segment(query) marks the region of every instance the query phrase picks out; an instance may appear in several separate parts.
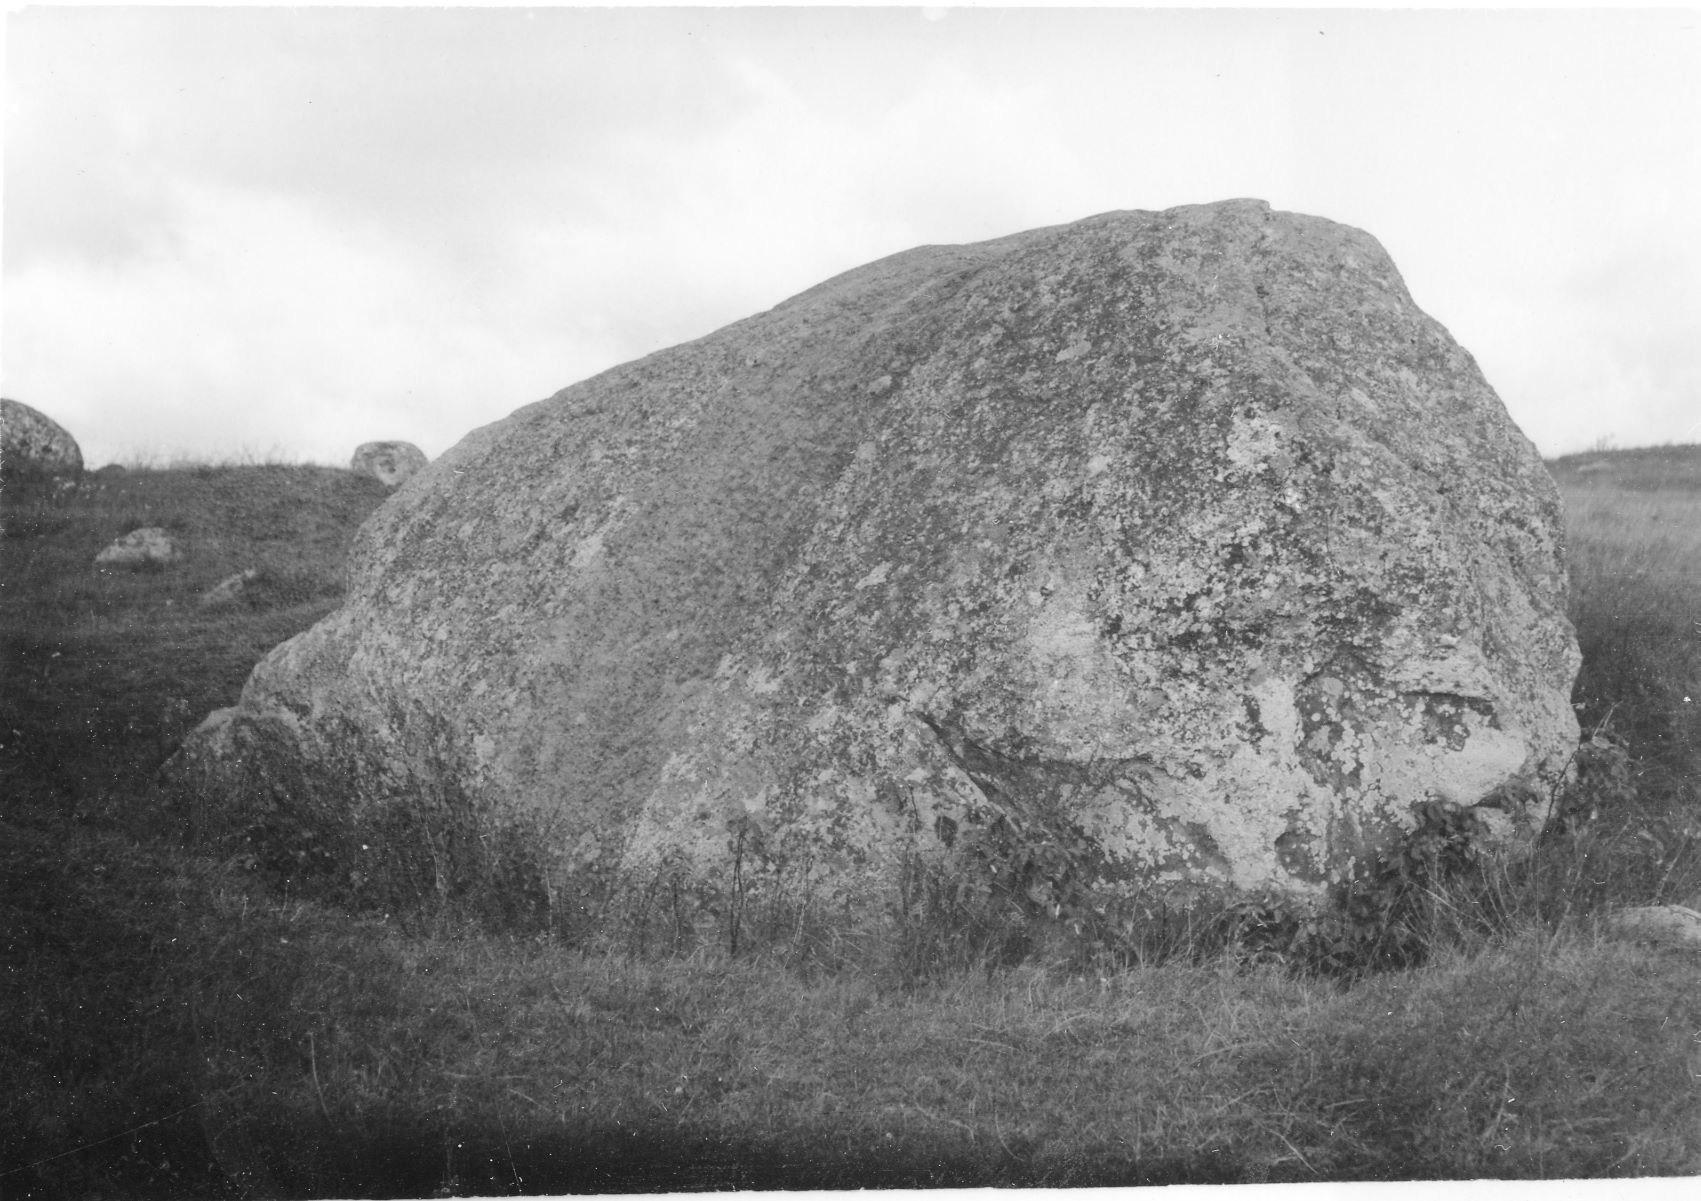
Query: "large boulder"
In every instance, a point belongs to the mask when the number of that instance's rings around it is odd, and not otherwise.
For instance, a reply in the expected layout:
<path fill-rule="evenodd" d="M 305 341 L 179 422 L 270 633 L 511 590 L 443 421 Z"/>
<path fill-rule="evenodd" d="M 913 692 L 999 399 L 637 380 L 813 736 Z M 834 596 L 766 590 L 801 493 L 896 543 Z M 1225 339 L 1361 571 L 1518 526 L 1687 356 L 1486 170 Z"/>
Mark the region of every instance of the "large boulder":
<path fill-rule="evenodd" d="M 351 459 L 351 470 L 356 474 L 376 479 L 387 486 L 394 487 L 406 481 L 428 464 L 427 458 L 417 446 L 405 441 L 366 442 L 357 447 Z"/>
<path fill-rule="evenodd" d="M 235 708 L 211 716 L 174 764 L 209 834 L 246 835 L 281 864 L 318 864 L 324 879 L 450 890 L 481 878 L 524 882 L 541 905 L 609 884 L 688 878 L 887 907 L 918 874 L 1000 881 L 1025 904 L 1273 893 L 1301 906 L 1402 838 L 1439 802 L 1472 808 L 1513 845 L 1537 829 L 1578 735 L 1568 696 L 1580 658 L 1567 618 L 1556 486 L 1467 353 L 1414 304 L 1383 248 L 1361 231 L 1242 200 L 1156 212 L 1120 212 L 973 245 L 924 247 L 845 273 L 761 315 L 582 382 L 470 435 L 362 527 L 342 609 L 263 660 Z"/>
<path fill-rule="evenodd" d="M 10 480 L 59 477 L 75 479 L 81 476 L 84 464 L 80 448 L 70 433 L 46 415 L 24 403 L 9 399 L 0 399 L 0 477 Z"/>

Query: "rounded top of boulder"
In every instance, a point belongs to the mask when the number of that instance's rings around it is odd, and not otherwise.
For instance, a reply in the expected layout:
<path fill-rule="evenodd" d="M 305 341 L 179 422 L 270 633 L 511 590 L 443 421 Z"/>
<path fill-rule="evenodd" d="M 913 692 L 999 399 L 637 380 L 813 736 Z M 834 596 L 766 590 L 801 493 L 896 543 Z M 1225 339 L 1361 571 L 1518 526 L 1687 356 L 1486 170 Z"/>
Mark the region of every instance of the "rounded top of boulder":
<path fill-rule="evenodd" d="M 83 469 L 83 458 L 76 440 L 62 426 L 31 406 L 12 399 L 0 399 L 0 472 L 10 479 L 67 475 L 79 475 Z"/>
<path fill-rule="evenodd" d="M 352 456 L 350 467 L 355 474 L 376 479 L 388 486 L 394 487 L 407 480 L 427 465 L 428 459 L 418 447 L 407 441 L 375 441 L 359 445 Z"/>
<path fill-rule="evenodd" d="M 1466 351 L 1414 305 L 1386 252 L 1363 231 L 1241 200 L 1152 212 L 1116 212 L 973 245 L 922 247 L 857 268 L 699 340 L 609 370 L 468 436 L 360 530 L 343 609 L 257 667 L 238 710 L 200 750 L 225 797 L 242 771 L 288 780 L 301 805 L 371 817 L 428 796 L 439 812 L 536 829 L 524 842 L 573 879 L 691 865 L 724 878 L 729 847 L 762 847 L 764 870 L 796 870 L 835 895 L 874 896 L 912 852 L 972 866 L 996 847 L 1034 863 L 1062 847 L 1074 882 L 1123 892 L 1208 884 L 1313 897 L 1409 830 L 1432 801 L 1480 807 L 1496 831 L 1528 833 L 1576 738 L 1558 491 Z M 1034 881 L 1027 897 L 1051 907 L 1067 881 Z"/>

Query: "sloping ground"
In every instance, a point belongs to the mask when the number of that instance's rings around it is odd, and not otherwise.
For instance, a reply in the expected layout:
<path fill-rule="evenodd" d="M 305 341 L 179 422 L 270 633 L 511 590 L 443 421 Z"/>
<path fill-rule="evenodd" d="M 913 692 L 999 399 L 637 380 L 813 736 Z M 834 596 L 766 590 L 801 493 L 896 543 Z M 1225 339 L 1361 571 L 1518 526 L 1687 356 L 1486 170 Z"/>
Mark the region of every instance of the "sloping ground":
<path fill-rule="evenodd" d="M 1609 486 L 1630 491 L 1701 491 L 1701 444 L 1678 444 L 1644 448 L 1581 452 L 1548 461 L 1548 468 L 1562 488 Z"/>
<path fill-rule="evenodd" d="M 1690 809 L 1701 806 L 1701 444 L 1570 455 L 1549 463 L 1565 500 L 1572 590 L 1569 609 L 1585 660 L 1573 695 L 1584 729 L 1603 728 L 1628 745 L 1639 762 L 1636 786 L 1643 798 Z"/>

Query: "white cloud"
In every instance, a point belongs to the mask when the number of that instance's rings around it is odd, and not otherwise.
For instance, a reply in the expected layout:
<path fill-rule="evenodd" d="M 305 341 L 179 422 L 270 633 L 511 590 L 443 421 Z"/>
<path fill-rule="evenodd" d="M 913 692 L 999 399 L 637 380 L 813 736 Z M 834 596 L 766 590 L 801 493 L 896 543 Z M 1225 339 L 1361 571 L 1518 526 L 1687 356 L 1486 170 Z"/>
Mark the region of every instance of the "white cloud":
<path fill-rule="evenodd" d="M 22 370 L 9 370 L 8 388 L 25 397 L 64 397 L 57 408 L 93 462 L 140 452 L 215 457 L 239 453 L 275 453 L 341 462 L 359 440 L 404 437 L 438 454 L 471 424 L 493 419 L 546 392 L 527 372 L 538 355 L 571 361 L 572 345 L 537 346 L 538 330 L 520 327 L 509 341 L 471 310 L 439 263 L 368 229 L 328 226 L 312 211 L 270 195 L 184 185 L 176 202 L 184 216 L 181 244 L 106 264 L 76 258 L 23 266 L 8 284 L 7 340 L 32 348 Z"/>
<path fill-rule="evenodd" d="M 1701 199 L 1694 33 L 1679 14 L 952 10 L 943 21 L 902 10 L 424 10 L 28 9 L 8 22 L 3 388 L 66 422 L 94 460 L 135 449 L 210 455 L 275 450 L 337 462 L 366 437 L 408 437 L 435 455 L 468 430 L 588 374 L 761 310 L 840 271 L 920 243 L 977 240 L 1102 212 L 1250 195 L 1366 228 L 1388 247 L 1418 299 L 1475 354 L 1526 430 L 1550 453 L 1613 432 L 1623 442 L 1693 436 Z"/>

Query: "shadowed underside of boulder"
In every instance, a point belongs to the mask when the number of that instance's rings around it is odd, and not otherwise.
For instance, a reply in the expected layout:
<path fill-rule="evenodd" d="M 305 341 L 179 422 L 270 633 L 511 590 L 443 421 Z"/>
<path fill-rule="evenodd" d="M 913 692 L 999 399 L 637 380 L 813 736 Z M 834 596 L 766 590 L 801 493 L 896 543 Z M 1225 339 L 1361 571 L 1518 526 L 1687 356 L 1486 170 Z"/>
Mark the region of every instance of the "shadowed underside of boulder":
<path fill-rule="evenodd" d="M 899 873 L 922 861 L 948 874 L 991 845 L 1019 846 L 1026 895 L 1044 905 L 1064 873 L 1106 894 L 1270 890 L 1304 902 L 1409 831 L 1425 801 L 1474 806 L 1513 842 L 1536 829 L 1578 734 L 1567 700 L 1579 657 L 1566 619 L 1559 500 L 1545 469 L 1466 353 L 1414 305 L 1383 249 L 1365 233 L 1247 200 L 1163 211 L 1114 213 L 972 246 L 918 248 L 846 273 L 758 316 L 587 380 L 467 437 L 375 515 L 358 537 L 345 606 L 258 665 L 237 708 L 210 717 L 173 767 L 203 804 L 208 832 L 287 844 L 339 881 L 388 872 L 449 887 L 468 872 L 521 881 L 540 896 L 676 871 L 713 879 L 790 876 L 820 897 L 884 904 Z"/>

